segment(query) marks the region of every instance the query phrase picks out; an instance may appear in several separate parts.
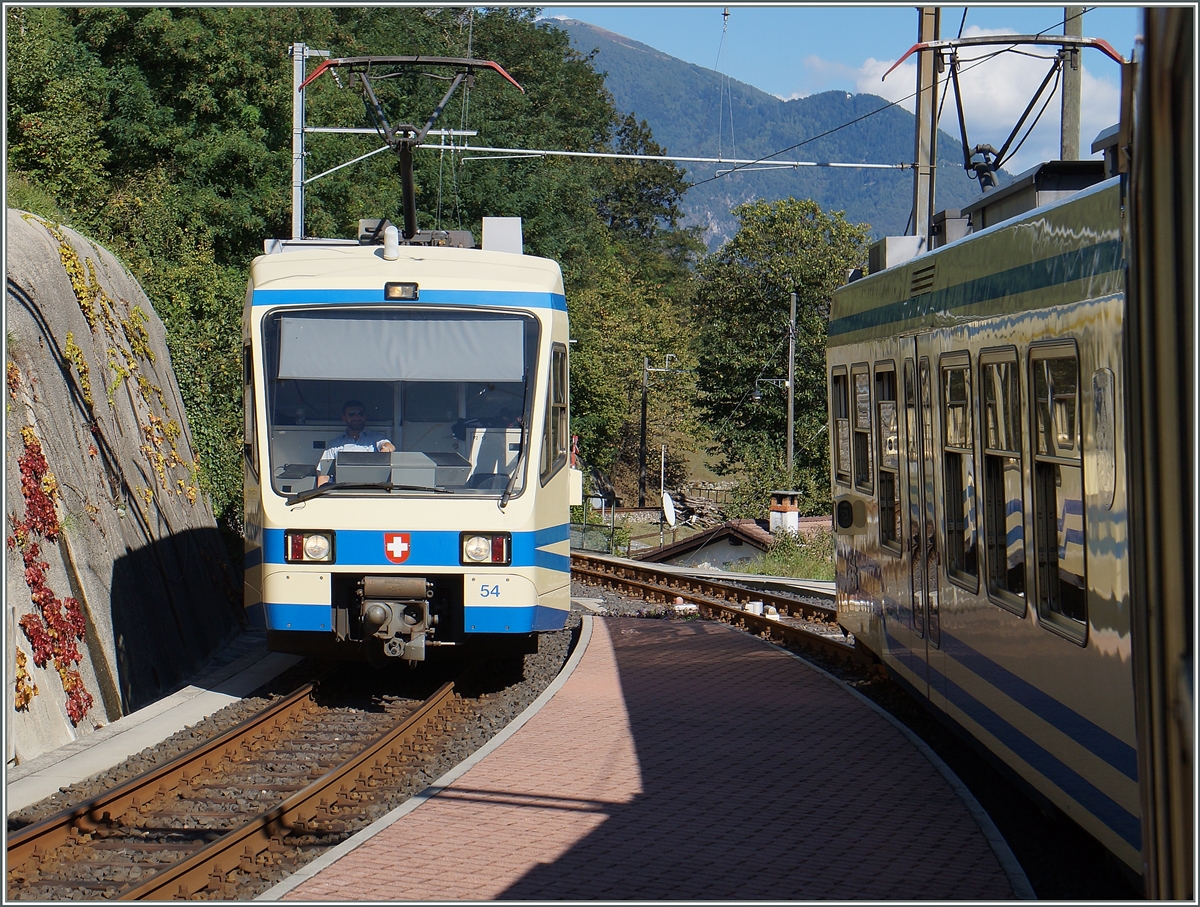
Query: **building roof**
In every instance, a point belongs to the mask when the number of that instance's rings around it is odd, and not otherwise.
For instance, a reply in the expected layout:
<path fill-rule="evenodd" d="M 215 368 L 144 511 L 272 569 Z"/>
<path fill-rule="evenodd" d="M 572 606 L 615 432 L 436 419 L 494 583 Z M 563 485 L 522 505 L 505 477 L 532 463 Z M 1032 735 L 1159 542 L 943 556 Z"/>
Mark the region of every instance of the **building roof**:
<path fill-rule="evenodd" d="M 683 540 L 638 554 L 635 559 L 650 562 L 666 562 L 727 538 L 735 538 L 761 551 L 767 550 L 771 545 L 773 538 L 770 532 L 753 519 L 737 519 L 728 521 L 712 529 L 690 536 Z"/>

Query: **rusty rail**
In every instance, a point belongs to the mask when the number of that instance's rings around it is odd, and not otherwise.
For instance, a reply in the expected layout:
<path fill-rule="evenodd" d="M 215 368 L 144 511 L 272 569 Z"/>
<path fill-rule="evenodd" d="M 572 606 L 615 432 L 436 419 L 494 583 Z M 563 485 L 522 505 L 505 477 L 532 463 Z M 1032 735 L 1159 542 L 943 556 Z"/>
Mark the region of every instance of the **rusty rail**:
<path fill-rule="evenodd" d="M 253 868 L 260 854 L 280 846 L 284 837 L 294 833 L 336 833 L 344 830 L 344 823 L 332 815 L 331 804 L 352 799 L 356 795 L 370 797 L 369 777 L 414 752 L 423 742 L 425 731 L 440 721 L 448 711 L 458 711 L 460 702 L 451 683 L 445 683 L 416 711 L 352 759 L 333 769 L 277 806 L 263 813 L 189 856 L 122 892 L 121 900 L 144 900 L 185 899 L 206 887 L 218 897 L 224 897 L 229 872 Z"/>
<path fill-rule="evenodd" d="M 572 575 L 581 581 L 605 586 L 623 594 L 637 595 L 649 601 L 666 603 L 678 598 L 696 606 L 702 616 L 718 619 L 740 626 L 765 638 L 778 639 L 789 645 L 867 664 L 875 662 L 873 656 L 847 640 L 821 634 L 789 622 L 755 614 L 741 606 L 755 600 L 774 607 L 783 618 L 792 617 L 824 624 L 833 624 L 836 620 L 835 606 L 801 601 L 773 593 L 757 591 L 655 569 L 651 565 L 572 552 Z"/>
<path fill-rule="evenodd" d="M 274 721 L 284 721 L 303 710 L 316 688 L 316 683 L 307 683 L 260 713 L 166 764 L 150 770 L 105 793 L 10 834 L 7 839 L 7 865 L 11 867 L 25 862 L 64 843 L 75 830 L 87 833 L 112 822 L 131 810 L 135 810 L 147 790 L 173 790 L 186 783 L 206 762 L 210 764 L 228 748 L 237 746 L 239 742 Z"/>

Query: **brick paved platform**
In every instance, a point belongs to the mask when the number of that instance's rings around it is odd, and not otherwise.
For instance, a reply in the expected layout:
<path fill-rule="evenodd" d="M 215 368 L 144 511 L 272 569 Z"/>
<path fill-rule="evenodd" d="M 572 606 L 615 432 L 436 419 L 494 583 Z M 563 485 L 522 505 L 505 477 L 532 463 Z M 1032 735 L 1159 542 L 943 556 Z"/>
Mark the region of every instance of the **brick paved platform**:
<path fill-rule="evenodd" d="M 960 794 L 910 738 L 859 696 L 776 647 L 719 623 L 596 618 L 587 651 L 558 693 L 515 734 L 441 792 L 282 895 L 295 900 L 681 899 L 1007 899 L 1031 895 L 1028 884 L 989 822 L 987 835 Z"/>

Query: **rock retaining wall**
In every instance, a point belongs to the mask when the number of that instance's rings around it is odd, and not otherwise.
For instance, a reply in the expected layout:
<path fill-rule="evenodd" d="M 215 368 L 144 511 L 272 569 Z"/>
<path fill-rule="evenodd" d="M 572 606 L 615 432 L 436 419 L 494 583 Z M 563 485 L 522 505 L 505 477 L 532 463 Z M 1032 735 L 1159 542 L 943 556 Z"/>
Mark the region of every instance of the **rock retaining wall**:
<path fill-rule="evenodd" d="M 142 290 L 114 256 L 73 231 L 22 212 L 7 210 L 5 485 L 6 489 L 6 762 L 30 759 L 172 692 L 239 630 L 240 585 L 217 530 L 209 503 L 199 489 L 196 458 L 161 324 Z"/>

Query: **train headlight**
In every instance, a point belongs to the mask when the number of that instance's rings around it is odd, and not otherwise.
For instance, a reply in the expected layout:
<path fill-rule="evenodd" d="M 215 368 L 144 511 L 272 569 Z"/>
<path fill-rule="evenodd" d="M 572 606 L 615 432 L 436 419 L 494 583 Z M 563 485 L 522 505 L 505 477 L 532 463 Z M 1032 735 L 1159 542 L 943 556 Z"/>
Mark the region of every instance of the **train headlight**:
<path fill-rule="evenodd" d="M 285 533 L 285 560 L 290 563 L 313 562 L 333 562 L 333 535 L 332 531 L 290 530 Z"/>
<path fill-rule="evenodd" d="M 460 537 L 460 560 L 462 564 L 481 564 L 508 565 L 511 561 L 511 535 L 507 533 L 462 533 Z"/>

